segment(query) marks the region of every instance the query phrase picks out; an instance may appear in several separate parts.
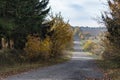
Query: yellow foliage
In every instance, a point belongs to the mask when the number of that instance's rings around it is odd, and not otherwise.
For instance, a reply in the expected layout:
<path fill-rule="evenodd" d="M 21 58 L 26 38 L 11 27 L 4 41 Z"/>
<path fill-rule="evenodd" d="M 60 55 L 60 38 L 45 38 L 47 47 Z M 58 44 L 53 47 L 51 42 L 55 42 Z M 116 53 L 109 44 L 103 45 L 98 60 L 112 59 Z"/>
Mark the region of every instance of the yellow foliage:
<path fill-rule="evenodd" d="M 26 42 L 26 46 L 24 50 L 26 51 L 27 55 L 28 58 L 31 59 L 39 57 L 42 57 L 44 59 L 49 58 L 50 52 L 51 41 L 49 37 L 45 38 L 47 39 L 41 40 L 40 38 L 35 36 L 31 36 L 29 35 L 27 39 L 28 39 L 27 44 Z"/>
<path fill-rule="evenodd" d="M 53 16 L 50 18 L 52 19 L 51 24 L 52 24 L 51 27 L 51 31 L 55 31 L 54 32 L 51 38 L 52 42 L 52 53 L 54 56 L 58 55 L 58 56 L 62 55 L 62 51 L 68 48 L 71 48 L 72 46 L 73 36 L 73 32 L 72 28 L 68 22 L 65 22 L 60 14 L 56 15 L 55 17 Z"/>
<path fill-rule="evenodd" d="M 50 22 L 51 25 L 49 26 L 51 27 L 49 31 L 52 32 L 53 32 L 51 36 L 48 37 L 43 40 L 42 41 L 39 37 L 33 36 L 28 36 L 27 40 L 28 38 L 28 40 L 26 44 L 25 50 L 29 59 L 33 59 L 39 57 L 41 57 L 45 59 L 53 58 L 57 58 L 63 56 L 63 51 L 67 49 L 72 47 L 73 35 L 72 27 L 66 22 L 63 19 L 60 15 L 55 16 L 57 17 L 51 17 L 52 19 Z"/>
<path fill-rule="evenodd" d="M 83 47 L 84 49 L 89 51 L 94 48 L 94 44 L 96 44 L 90 40 L 87 40 L 84 45 Z"/>
<path fill-rule="evenodd" d="M 105 50 L 102 56 L 103 56 L 104 59 L 116 61 L 120 61 L 120 53 L 119 55 L 120 51 L 119 48 L 117 48 L 111 43 L 110 42 L 106 37 L 103 41 L 103 44 L 105 45 L 103 45 L 105 49 Z"/>

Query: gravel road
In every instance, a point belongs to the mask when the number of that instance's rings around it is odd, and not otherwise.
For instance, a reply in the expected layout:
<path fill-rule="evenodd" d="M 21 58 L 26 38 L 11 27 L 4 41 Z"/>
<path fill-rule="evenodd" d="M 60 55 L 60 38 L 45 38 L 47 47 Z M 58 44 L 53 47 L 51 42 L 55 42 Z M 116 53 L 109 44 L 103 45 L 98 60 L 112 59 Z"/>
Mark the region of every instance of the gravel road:
<path fill-rule="evenodd" d="M 97 67 L 94 61 L 95 59 L 86 52 L 82 52 L 82 50 L 80 46 L 80 43 L 77 41 L 74 42 L 75 46 L 74 47 L 75 51 L 71 52 L 73 53 L 72 59 L 70 61 L 60 64 L 59 64 L 52 66 L 41 68 L 20 74 L 11 76 L 5 79 L 6 80 L 88 80 L 88 78 L 95 78 L 93 79 L 89 79 L 92 80 L 102 80 L 103 74 Z"/>

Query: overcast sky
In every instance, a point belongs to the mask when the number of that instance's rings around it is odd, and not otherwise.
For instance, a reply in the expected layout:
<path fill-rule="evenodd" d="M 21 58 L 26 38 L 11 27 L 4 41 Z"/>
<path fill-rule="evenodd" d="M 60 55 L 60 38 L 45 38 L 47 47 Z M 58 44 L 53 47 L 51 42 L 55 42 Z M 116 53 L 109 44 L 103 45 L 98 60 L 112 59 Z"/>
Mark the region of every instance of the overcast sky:
<path fill-rule="evenodd" d="M 98 17 L 99 16 L 100 16 L 101 13 L 104 9 L 105 11 L 106 6 L 102 4 L 105 3 L 106 0 L 50 0 L 50 5 L 52 9 L 53 14 L 54 13 L 59 13 L 60 11 L 63 17 L 64 17 L 66 21 L 69 20 L 69 23 L 73 26 L 87 26 L 96 27 L 101 26 L 93 19 Z"/>

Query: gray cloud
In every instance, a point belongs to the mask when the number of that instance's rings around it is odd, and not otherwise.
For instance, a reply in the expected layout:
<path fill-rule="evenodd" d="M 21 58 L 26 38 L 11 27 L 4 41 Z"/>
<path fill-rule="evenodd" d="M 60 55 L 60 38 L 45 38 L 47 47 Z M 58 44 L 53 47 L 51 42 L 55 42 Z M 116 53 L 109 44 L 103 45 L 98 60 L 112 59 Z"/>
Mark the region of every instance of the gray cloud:
<path fill-rule="evenodd" d="M 85 26 L 100 26 L 97 24 L 98 23 L 93 20 L 91 19 L 97 16 L 100 16 L 100 12 L 103 10 L 104 10 L 102 2 L 106 1 L 104 0 L 50 0 L 50 5 L 53 11 L 54 12 L 56 13 L 61 12 L 63 17 L 66 19 L 64 20 L 70 20 L 70 24 L 72 25 Z"/>

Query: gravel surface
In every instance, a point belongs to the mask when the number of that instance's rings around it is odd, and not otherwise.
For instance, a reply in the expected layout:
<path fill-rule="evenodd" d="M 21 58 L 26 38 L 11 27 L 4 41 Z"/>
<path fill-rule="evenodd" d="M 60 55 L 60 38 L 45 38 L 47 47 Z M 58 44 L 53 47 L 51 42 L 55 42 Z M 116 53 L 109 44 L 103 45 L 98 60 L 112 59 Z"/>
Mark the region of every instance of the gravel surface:
<path fill-rule="evenodd" d="M 60 64 L 59 64 L 52 66 L 41 68 L 27 72 L 24 72 L 24 73 L 11 76 L 3 80 L 90 80 L 87 78 L 95 78 L 93 79 L 89 79 L 92 80 L 102 80 L 103 76 L 103 74 L 97 67 L 94 61 L 95 59 L 86 52 L 82 52 L 82 50 L 80 46 L 80 43 L 77 41 L 74 42 L 75 46 L 74 47 L 75 51 L 71 52 L 73 53 L 72 59 L 70 61 Z"/>

